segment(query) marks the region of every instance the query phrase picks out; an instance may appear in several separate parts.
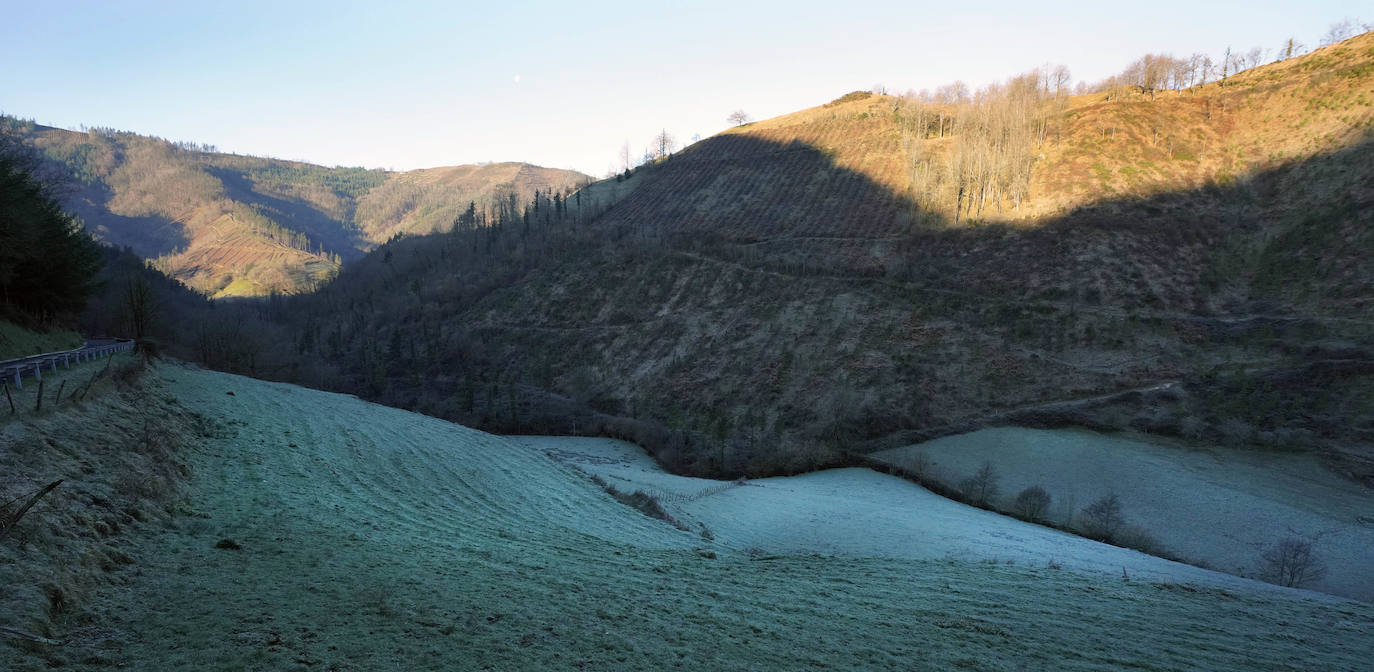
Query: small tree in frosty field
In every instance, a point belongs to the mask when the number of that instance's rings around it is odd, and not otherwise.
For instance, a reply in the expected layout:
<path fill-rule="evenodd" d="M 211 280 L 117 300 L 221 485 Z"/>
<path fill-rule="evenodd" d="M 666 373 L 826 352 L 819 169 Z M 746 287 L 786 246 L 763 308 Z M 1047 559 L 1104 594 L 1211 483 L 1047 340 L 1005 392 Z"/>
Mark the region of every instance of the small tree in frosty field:
<path fill-rule="evenodd" d="M 1321 579 L 1325 574 L 1325 565 L 1314 549 L 1314 540 L 1291 534 L 1261 553 L 1261 577 L 1266 581 L 1289 587 L 1301 587 Z"/>
<path fill-rule="evenodd" d="M 971 477 L 960 482 L 960 489 L 968 502 L 977 506 L 985 506 L 998 495 L 998 475 L 990 462 L 984 462 L 977 472 Z"/>
<path fill-rule="evenodd" d="M 1108 494 L 1082 510 L 1084 533 L 1090 537 L 1107 541 L 1113 541 L 1125 523 L 1118 495 Z"/>

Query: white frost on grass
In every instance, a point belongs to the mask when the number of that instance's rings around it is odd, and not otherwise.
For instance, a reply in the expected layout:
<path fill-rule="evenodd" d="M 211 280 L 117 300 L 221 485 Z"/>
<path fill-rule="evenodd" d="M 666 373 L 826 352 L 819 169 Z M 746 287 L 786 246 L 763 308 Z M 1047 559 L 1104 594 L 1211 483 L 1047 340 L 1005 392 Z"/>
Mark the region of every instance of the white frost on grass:
<path fill-rule="evenodd" d="M 518 442 L 348 397 L 179 367 L 158 367 L 156 389 L 201 415 L 208 430 L 183 448 L 193 467 L 183 513 L 164 524 L 132 529 L 119 542 L 134 561 L 49 634 L 71 638 L 59 652 L 0 645 L 0 669 L 39 672 L 56 664 L 167 671 L 259 669 L 446 670 L 851 669 L 901 671 L 913 669 L 1202 669 L 1223 671 L 1361 669 L 1374 636 L 1374 609 L 1332 597 L 1232 581 L 1233 589 L 1147 581 L 1148 563 L 1128 581 L 1094 571 L 1068 571 L 1069 551 L 1130 556 L 936 500 L 907 484 L 854 469 L 740 485 L 670 477 L 625 443 L 565 439 Z M 677 515 L 711 523 L 719 540 L 712 542 L 621 505 L 574 468 L 545 456 L 546 451 L 603 474 L 622 490 L 658 489 Z M 1066 543 L 1065 570 L 999 561 L 1056 547 Z M 856 557 L 886 544 L 897 549 L 891 557 Z M 998 564 L 952 558 L 962 543 L 969 558 L 996 557 Z M 764 558 L 729 549 L 768 545 Z M 890 528 L 906 536 L 900 545 L 880 537 Z"/>
<path fill-rule="evenodd" d="M 546 437 L 514 437 L 520 441 L 603 478 L 621 490 L 641 489 L 659 496 L 669 512 L 680 519 L 706 525 L 718 542 L 737 550 L 750 549 L 770 553 L 813 553 L 903 559 L 952 559 L 1045 567 L 1052 563 L 1077 571 L 1135 578 L 1267 591 L 1263 584 L 1105 544 L 954 502 L 902 479 L 866 469 L 836 469 L 796 476 L 755 480 L 730 488 L 726 482 L 676 476 L 665 472 L 638 447 L 622 441 L 594 438 Z"/>
<path fill-rule="evenodd" d="M 1316 549 L 1327 565 L 1327 576 L 1311 588 L 1358 599 L 1374 598 L 1374 492 L 1330 472 L 1312 455 L 1192 447 L 1116 437 L 1078 430 L 1037 430 L 1018 428 L 993 428 L 878 453 L 874 457 L 902 467 L 920 453 L 929 458 L 934 476 L 952 485 L 973 474 L 986 460 L 1000 475 L 1002 498 L 1013 498 L 1021 489 L 1038 484 L 1052 495 L 1051 517 L 1062 521 L 1106 494 L 1118 495 L 1126 521 L 1142 527 L 1171 552 L 1233 574 L 1252 577 L 1259 569 L 1261 552 L 1291 532 L 1317 537 Z"/>

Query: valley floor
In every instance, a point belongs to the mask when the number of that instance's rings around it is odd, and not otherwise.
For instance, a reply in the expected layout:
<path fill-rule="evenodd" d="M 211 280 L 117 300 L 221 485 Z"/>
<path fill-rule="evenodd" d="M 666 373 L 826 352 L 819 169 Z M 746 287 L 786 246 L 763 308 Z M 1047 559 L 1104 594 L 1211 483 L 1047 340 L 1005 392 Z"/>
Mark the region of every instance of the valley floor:
<path fill-rule="evenodd" d="M 680 530 L 615 501 L 581 471 L 546 454 L 602 455 L 577 466 L 625 467 L 624 461 L 585 441 L 511 440 L 344 396 L 162 364 L 149 383 L 211 421 L 216 431 L 193 448 L 188 514 L 140 530 L 129 546 L 135 562 L 91 600 L 80 623 L 61 624 L 82 635 L 59 649 L 0 647 L 0 668 L 38 670 L 59 662 L 72 669 L 205 670 L 407 670 L 884 669 L 1061 670 L 1070 669 L 1367 670 L 1374 633 L 1374 610 L 1367 605 L 1141 559 L 1129 582 L 1106 570 L 1123 556 L 1101 556 L 1102 567 L 1074 567 L 1087 542 L 1064 540 L 1063 570 L 1011 549 L 985 553 L 950 540 L 1038 534 L 949 510 L 914 489 L 879 502 L 877 518 L 858 516 L 816 529 L 805 510 L 780 511 L 765 504 L 790 492 L 840 492 L 854 478 L 871 486 L 873 478 L 849 471 L 732 487 L 708 481 L 670 504 L 714 531 L 715 540 Z M 888 526 L 900 523 L 902 506 L 908 518 L 944 520 L 945 534 L 928 534 L 921 553 L 867 553 L 858 544 L 818 545 L 843 526 L 879 545 Z M 914 543 L 926 530 L 911 522 L 902 528 Z"/>

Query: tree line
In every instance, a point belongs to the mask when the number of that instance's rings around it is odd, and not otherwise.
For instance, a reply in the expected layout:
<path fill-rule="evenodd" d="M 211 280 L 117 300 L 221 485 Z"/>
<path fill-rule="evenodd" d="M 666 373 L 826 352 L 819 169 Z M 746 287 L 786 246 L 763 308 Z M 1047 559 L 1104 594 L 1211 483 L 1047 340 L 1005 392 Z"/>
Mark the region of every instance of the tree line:
<path fill-rule="evenodd" d="M 931 93 L 910 94 L 897 100 L 894 113 L 903 132 L 903 142 L 908 155 L 910 197 L 917 222 L 930 212 L 958 223 L 962 219 L 982 217 L 986 209 L 1018 208 L 1027 196 L 1036 147 L 1045 142 L 1055 112 L 1061 112 L 1068 96 L 1069 70 L 1063 66 L 1036 69 L 971 92 L 961 81 L 944 86 Z"/>
<path fill-rule="evenodd" d="M 931 90 L 910 91 L 896 100 L 893 113 L 901 128 L 908 161 L 908 187 L 915 223 L 932 216 L 955 222 L 981 218 L 989 211 L 1017 210 L 1028 196 L 1031 171 L 1040 146 L 1058 130 L 1070 95 L 1105 93 L 1109 99 L 1131 93 L 1153 97 L 1160 90 L 1188 90 L 1217 81 L 1223 86 L 1237 73 L 1267 63 L 1272 55 L 1276 61 L 1304 54 L 1307 46 L 1291 36 L 1275 50 L 1258 47 L 1243 51 L 1228 47 L 1218 59 L 1200 52 L 1181 59 L 1162 53 L 1146 54 L 1128 64 L 1122 71 L 1096 83 L 1074 82 L 1066 65 L 1044 66 L 975 90 L 960 80 Z M 1324 47 L 1374 27 L 1348 19 L 1333 25 L 1320 42 Z M 886 94 L 886 88 L 878 84 L 873 92 Z"/>
<path fill-rule="evenodd" d="M 96 288 L 95 277 L 101 266 L 100 250 L 80 224 L 64 212 L 44 184 L 33 174 L 40 162 L 27 148 L 7 132 L 0 132 L 0 303 L 0 310 L 7 318 L 23 323 L 42 324 L 65 319 L 81 311 L 87 298 Z"/>

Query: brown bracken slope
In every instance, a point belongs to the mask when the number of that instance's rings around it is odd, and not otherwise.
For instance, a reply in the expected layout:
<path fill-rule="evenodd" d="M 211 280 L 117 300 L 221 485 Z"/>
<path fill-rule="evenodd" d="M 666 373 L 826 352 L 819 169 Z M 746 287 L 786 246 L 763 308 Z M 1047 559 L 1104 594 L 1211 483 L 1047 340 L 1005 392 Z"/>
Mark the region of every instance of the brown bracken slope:
<path fill-rule="evenodd" d="M 236 296 L 307 292 L 336 274 L 342 261 L 355 258 L 393 235 L 445 231 L 470 200 L 481 206 L 512 193 L 524 200 L 534 193 L 566 193 L 589 180 L 580 173 L 515 163 L 456 166 L 396 173 L 358 168 L 326 168 L 305 163 L 219 153 L 207 147 L 104 129 L 76 132 L 40 126 L 6 117 L 3 122 L 33 143 L 51 163 L 51 172 L 69 178 L 63 202 L 99 239 L 118 246 L 125 246 L 196 290 L 211 296 Z"/>

